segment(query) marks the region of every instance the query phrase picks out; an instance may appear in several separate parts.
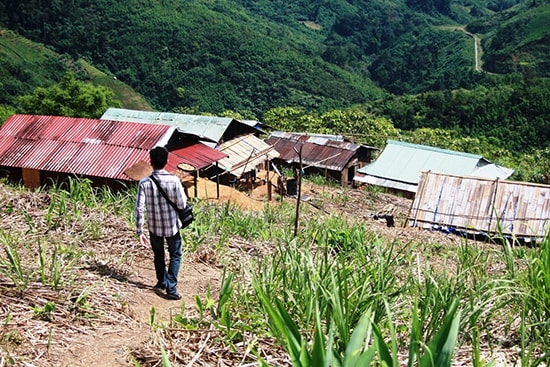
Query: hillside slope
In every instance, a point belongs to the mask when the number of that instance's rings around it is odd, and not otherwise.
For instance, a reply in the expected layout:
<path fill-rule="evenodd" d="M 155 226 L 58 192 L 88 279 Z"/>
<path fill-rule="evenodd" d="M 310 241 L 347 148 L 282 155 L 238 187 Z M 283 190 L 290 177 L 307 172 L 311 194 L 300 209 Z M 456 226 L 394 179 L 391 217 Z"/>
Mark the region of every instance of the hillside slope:
<path fill-rule="evenodd" d="M 547 27 L 547 5 L 534 1 L 484 1 L 442 0 L 427 2 L 412 0 L 377 0 L 314 2 L 299 0 L 284 1 L 255 1 L 219 0 L 211 2 L 130 0 L 122 3 L 109 0 L 91 2 L 80 0 L 47 4 L 38 0 L 22 2 L 3 0 L 0 4 L 0 23 L 32 40 L 47 45 L 69 60 L 86 59 L 108 75 L 113 75 L 143 95 L 154 109 L 218 113 L 228 109 L 243 112 L 259 117 L 270 108 L 282 106 L 300 106 L 307 109 L 324 111 L 379 99 L 389 92 L 399 94 L 472 87 L 483 81 L 483 74 L 475 71 L 475 57 L 472 39 L 462 32 L 452 32 L 448 26 L 468 26 L 468 30 L 482 38 L 486 65 L 489 70 L 498 73 L 517 71 L 517 65 L 536 65 L 527 70 L 531 76 L 548 76 Z M 528 21 L 528 14 L 545 15 Z M 511 28 L 525 31 L 510 32 Z"/>
<path fill-rule="evenodd" d="M 550 76 L 550 3 L 537 6 L 514 8 L 507 12 L 502 14 L 503 20 L 495 29 L 489 29 L 483 43 L 486 52 L 484 56 L 484 64 L 487 71 L 498 73 L 509 73 L 518 71 L 530 76 Z M 484 19 L 475 26 L 483 26 L 485 21 L 490 24 L 490 20 Z"/>
<path fill-rule="evenodd" d="M 49 271 L 42 271 L 43 281 L 19 282 L 17 277 L 9 278 L 7 269 L 0 273 L 0 302 L 0 315 L 4 320 L 0 356 L 14 365 L 53 366 L 89 366 L 99 363 L 103 366 L 157 366 L 162 364 L 161 350 L 165 351 L 173 366 L 190 366 L 200 362 L 201 366 L 257 365 L 257 360 L 251 351 L 254 347 L 270 365 L 284 367 L 292 365 L 287 353 L 276 341 L 257 330 L 259 322 L 251 318 L 242 323 L 240 312 L 231 313 L 231 330 L 241 335 L 239 341 L 229 339 L 214 321 L 206 307 L 199 312 L 199 301 L 213 301 L 217 304 L 226 269 L 234 271 L 243 264 L 255 262 L 277 249 L 276 244 L 259 238 L 246 240 L 237 236 L 222 240 L 216 231 L 207 231 L 201 234 L 201 243 L 196 249 L 186 249 L 179 275 L 179 289 L 184 299 L 179 302 L 168 300 L 153 291 L 155 275 L 150 250 L 139 245 L 126 215 L 107 210 L 92 210 L 82 205 L 69 205 L 67 217 L 59 218 L 55 230 L 50 230 L 45 219 L 53 195 L 43 192 L 28 192 L 15 189 L 0 183 L 0 197 L 11 205 L 9 213 L 0 217 L 0 225 L 11 230 L 0 232 L 1 239 L 14 247 L 25 239 L 33 239 L 34 246 L 21 244 L 17 252 L 25 275 L 32 270 L 34 278 L 39 276 L 37 250 L 42 255 Z M 304 192 L 323 209 L 317 211 L 312 205 L 302 209 L 302 213 L 309 211 L 311 216 L 324 216 L 328 212 L 362 222 L 373 234 L 372 241 L 393 247 L 397 254 L 400 248 L 415 249 L 411 261 L 399 265 L 416 274 L 424 260 L 432 266 L 452 273 L 464 243 L 460 237 L 439 232 L 402 227 L 399 220 L 393 228 L 371 217 L 373 213 L 390 210 L 401 220 L 407 215 L 410 201 L 387 194 L 372 195 L 358 190 L 304 185 Z M 509 366 L 518 354 L 513 342 L 499 343 L 506 336 L 499 322 L 490 330 L 493 344 L 483 340 L 481 357 L 497 362 L 495 366 Z M 259 213 L 265 209 L 265 186 L 257 188 L 249 197 L 223 185 L 220 200 L 211 200 L 222 212 L 229 198 L 241 200 L 236 204 L 249 209 L 257 205 Z M 472 347 L 466 343 L 454 355 L 454 366 L 472 366 Z M 495 253 L 503 251 L 498 245 L 469 241 L 467 248 L 474 253 Z M 506 266 L 499 259 L 490 263 L 492 271 L 498 274 Z M 249 277 L 235 277 L 235 287 L 248 287 Z M 215 192 L 215 183 L 201 182 L 200 188 L 209 183 L 209 189 L 200 195 Z M 55 246 L 60 249 L 47 256 L 44 250 Z M 59 283 L 44 282 L 59 273 Z M 189 236 L 194 239 L 200 231 L 188 229 Z M 349 197 L 349 201 L 334 201 L 333 197 Z M 54 267 L 55 259 L 64 266 Z M 280 202 L 273 200 L 270 205 L 279 206 Z M 74 209 L 79 215 L 69 215 Z"/>
<path fill-rule="evenodd" d="M 129 108 L 145 110 L 152 110 L 151 106 L 143 96 L 135 92 L 131 87 L 96 68 L 88 62 L 82 59 L 75 61 L 65 55 L 61 55 L 47 47 L 32 41 L 6 29 L 0 29 L 0 104 L 12 105 L 16 96 L 28 94 L 38 87 L 48 87 L 58 82 L 66 72 L 72 72 L 80 79 L 109 88 L 122 103 L 125 108 Z"/>

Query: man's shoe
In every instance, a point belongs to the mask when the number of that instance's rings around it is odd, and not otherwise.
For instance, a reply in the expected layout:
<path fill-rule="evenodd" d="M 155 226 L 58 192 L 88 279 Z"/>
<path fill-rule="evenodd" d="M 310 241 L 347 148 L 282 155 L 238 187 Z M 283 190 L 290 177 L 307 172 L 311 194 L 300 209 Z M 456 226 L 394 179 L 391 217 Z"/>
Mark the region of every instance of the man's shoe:
<path fill-rule="evenodd" d="M 161 283 L 157 283 L 153 288 L 153 290 L 160 290 L 164 291 L 166 288 L 166 286 L 165 285 Z"/>
<path fill-rule="evenodd" d="M 177 292 L 175 293 L 168 293 L 166 294 L 166 298 L 172 300 L 179 300 L 183 297 L 178 293 Z"/>

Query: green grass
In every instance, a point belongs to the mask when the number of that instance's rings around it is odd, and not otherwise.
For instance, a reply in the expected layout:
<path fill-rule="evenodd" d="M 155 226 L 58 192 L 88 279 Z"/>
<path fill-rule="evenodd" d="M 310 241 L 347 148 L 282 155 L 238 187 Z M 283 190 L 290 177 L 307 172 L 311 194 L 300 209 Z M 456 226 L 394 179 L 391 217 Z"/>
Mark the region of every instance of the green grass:
<path fill-rule="evenodd" d="M 14 32 L 1 28 L 0 29 L 0 49 L 1 53 L 6 55 L 23 63 L 39 63 L 48 60 L 48 58 L 56 57 L 55 53 L 42 45 L 38 44 L 18 35 Z"/>
<path fill-rule="evenodd" d="M 209 247 L 216 253 L 215 262 L 225 270 L 218 292 L 208 287 L 204 295 L 195 294 L 195 305 L 182 305 L 167 325 L 160 321 L 152 309 L 150 323 L 166 366 L 172 355 L 169 346 L 179 343 L 172 339 L 175 330 L 217 330 L 214 342 L 236 351 L 244 343 L 250 342 L 248 353 L 256 355 L 263 367 L 269 364 L 261 358 L 264 341 L 274 338 L 296 366 L 358 366 L 369 365 L 450 366 L 461 347 L 471 351 L 472 364 L 477 367 L 492 364 L 481 353 L 503 338 L 516 341 L 522 366 L 538 366 L 549 362 L 550 333 L 550 236 L 537 248 L 491 247 L 465 240 L 458 246 L 398 241 L 379 237 L 361 222 L 349 221 L 337 216 L 322 216 L 310 209 L 302 212 L 299 234 L 293 235 L 294 208 L 277 201 L 260 213 L 244 212 L 231 205 L 218 206 L 198 201 L 195 205 L 197 220 L 186 230 L 185 245 L 189 254 L 201 247 Z M 67 305 L 61 300 L 69 299 L 74 315 L 81 319 L 100 319 L 103 311 L 93 301 L 94 284 L 79 285 L 77 270 L 91 264 L 80 262 L 82 258 L 95 258 L 93 251 L 83 252 L 78 243 L 89 243 L 89 236 L 103 236 L 99 228 L 82 232 L 76 227 L 79 221 L 93 212 L 101 214 L 116 205 L 122 208 L 113 214 L 125 216 L 131 228 L 135 187 L 118 194 L 93 188 L 88 181 L 76 180 L 35 193 L 45 202 L 41 210 L 52 217 L 26 227 L 27 238 L 15 230 L 0 232 L 0 277 L 22 294 L 32 284 L 57 293 L 49 302 L 33 304 L 34 317 L 52 321 Z M 28 245 L 28 237 L 41 233 L 43 227 L 58 233 L 82 233 L 69 241 L 66 236 L 39 239 L 37 252 Z M 8 347 L 18 330 L 7 328 L 1 332 L 0 346 Z M 4 213 L 12 215 L 22 209 L 14 206 L 3 208 Z M 25 194 L 21 187 L 12 190 L 12 195 Z M 119 261 L 123 267 L 126 255 L 121 253 Z M 110 273 L 123 281 L 125 276 Z M 236 243 L 248 244 L 240 249 Z M 36 217 L 29 215 L 31 223 Z"/>
<path fill-rule="evenodd" d="M 526 34 L 524 39 L 519 46 L 524 45 L 540 40 L 544 37 L 550 35 L 550 30 L 548 26 L 550 23 L 550 5 L 546 4 L 541 6 L 536 9 L 536 13 L 531 12 L 531 18 L 525 30 Z"/>

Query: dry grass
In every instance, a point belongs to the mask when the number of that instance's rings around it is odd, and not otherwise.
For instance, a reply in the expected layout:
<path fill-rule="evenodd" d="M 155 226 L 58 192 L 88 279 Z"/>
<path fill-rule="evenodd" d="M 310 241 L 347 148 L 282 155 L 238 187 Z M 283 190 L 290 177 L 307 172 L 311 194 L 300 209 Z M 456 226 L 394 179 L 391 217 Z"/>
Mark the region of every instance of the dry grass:
<path fill-rule="evenodd" d="M 63 244 L 80 253 L 73 267 L 64 274 L 62 287 L 56 290 L 33 279 L 22 293 L 9 279 L 0 274 L 0 367 L 14 364 L 33 366 L 85 366 L 96 364 L 103 366 L 130 366 L 130 353 L 143 366 L 159 366 L 161 358 L 160 345 L 169 351 L 174 366 L 256 366 L 258 361 L 250 351 L 253 346 L 259 350 L 263 359 L 274 366 L 291 366 L 285 352 L 271 339 L 256 340 L 252 334 L 243 333 L 242 340 L 230 348 L 224 343 L 218 331 L 206 326 L 187 331 L 174 324 L 174 316 L 179 315 L 193 319 L 199 318 L 193 306 L 195 295 L 204 296 L 209 288 L 215 294 L 220 288 L 222 270 L 216 254 L 209 245 L 201 246 L 194 254 L 187 254 L 181 272 L 181 289 L 186 307 L 183 311 L 180 304 L 161 298 L 149 289 L 154 282 L 152 260 L 148 250 L 140 247 L 128 220 L 104 211 L 79 207 L 80 219 L 48 226 L 45 219 L 51 199 L 49 194 L 15 190 L 0 183 L 0 197 L 5 204 L 0 213 L 0 228 L 27 245 L 19 248 L 25 269 L 39 269 L 38 244 Z M 338 188 L 325 188 L 311 185 L 304 185 L 302 193 L 309 198 L 305 205 L 322 214 L 329 212 L 364 220 L 364 224 L 382 237 L 408 244 L 411 240 L 427 245 L 436 244 L 438 248 L 457 246 L 461 240 L 457 236 L 403 227 L 402 222 L 409 212 L 410 200 L 390 195 Z M 214 183 L 200 180 L 198 198 L 216 202 L 231 201 L 245 210 L 262 210 L 267 202 L 265 184 L 245 194 L 223 186 L 218 200 Z M 255 244 L 239 239 L 231 239 L 228 256 L 256 256 L 259 251 L 269 251 L 266 244 Z M 375 220 L 373 215 L 382 212 L 391 212 L 396 217 L 396 227 L 387 227 L 383 220 Z M 89 222 L 102 223 L 94 240 L 83 234 Z M 56 309 L 43 317 L 35 312 L 49 302 L 56 303 Z M 457 365 L 467 365 L 469 351 L 465 348 L 457 357 Z M 422 254 L 426 261 L 434 261 L 436 254 Z M 505 350 L 500 354 L 505 359 L 515 351 Z M 486 348 L 487 355 L 495 352 Z"/>

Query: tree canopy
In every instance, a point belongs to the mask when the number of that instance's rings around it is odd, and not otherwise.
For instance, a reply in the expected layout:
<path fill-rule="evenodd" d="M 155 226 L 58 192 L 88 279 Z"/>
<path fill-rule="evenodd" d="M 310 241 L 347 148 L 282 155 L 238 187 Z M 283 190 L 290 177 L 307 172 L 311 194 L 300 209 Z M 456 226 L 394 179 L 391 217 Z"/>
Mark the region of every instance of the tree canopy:
<path fill-rule="evenodd" d="M 110 89 L 77 80 L 73 74 L 69 73 L 62 78 L 61 82 L 50 87 L 38 87 L 30 94 L 20 96 L 16 98 L 16 113 L 28 114 L 55 115 L 73 117 L 79 117 L 98 118 L 102 116 L 108 107 L 121 107 L 122 105 L 120 101 L 116 99 L 114 94 Z"/>

